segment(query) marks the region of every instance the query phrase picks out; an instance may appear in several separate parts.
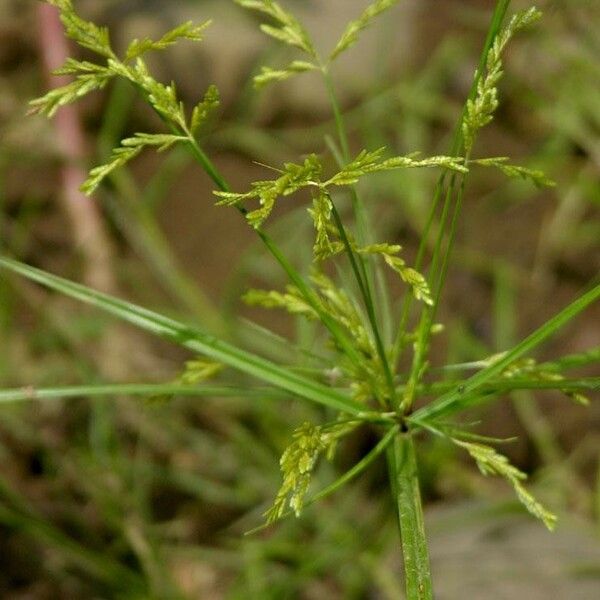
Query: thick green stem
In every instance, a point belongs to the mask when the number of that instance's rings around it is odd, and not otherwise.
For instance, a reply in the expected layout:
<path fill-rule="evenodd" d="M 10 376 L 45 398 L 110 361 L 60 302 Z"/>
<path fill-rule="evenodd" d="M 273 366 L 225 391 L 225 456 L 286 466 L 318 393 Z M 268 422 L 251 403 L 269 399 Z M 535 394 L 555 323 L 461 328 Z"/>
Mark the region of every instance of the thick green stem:
<path fill-rule="evenodd" d="M 425 532 L 424 520 L 421 496 L 418 477 L 418 469 L 414 441 L 410 434 L 401 434 L 395 437 L 390 465 L 391 488 L 396 497 L 398 517 L 403 552 L 406 592 L 407 600 L 432 600 L 433 594 L 428 547 Z"/>

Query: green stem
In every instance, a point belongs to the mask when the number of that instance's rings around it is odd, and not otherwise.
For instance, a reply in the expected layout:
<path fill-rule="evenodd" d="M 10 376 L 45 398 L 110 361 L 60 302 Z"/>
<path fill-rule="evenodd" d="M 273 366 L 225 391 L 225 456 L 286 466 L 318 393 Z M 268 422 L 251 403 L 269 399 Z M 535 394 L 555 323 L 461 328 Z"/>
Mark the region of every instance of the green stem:
<path fill-rule="evenodd" d="M 414 355 L 406 392 L 403 398 L 403 408 L 406 413 L 410 412 L 414 403 L 416 387 L 423 375 L 431 337 L 431 330 L 437 311 L 446 278 L 456 234 L 458 220 L 461 211 L 466 181 L 466 175 L 461 178 L 461 185 L 456 200 L 450 227 L 450 231 L 445 251 L 441 253 L 442 235 L 438 236 L 434 258 L 431 270 L 433 277 L 437 274 L 439 268 L 440 274 L 434 289 L 434 303 L 432 307 L 427 306 L 423 310 L 418 330 L 418 340 L 416 345 L 417 349 Z M 451 182 L 444 205 L 442 223 L 445 223 L 450 205 L 456 177 L 452 176 Z M 441 267 L 437 266 L 441 257 Z"/>
<path fill-rule="evenodd" d="M 305 282 L 301 276 L 284 256 L 275 243 L 269 236 L 260 230 L 256 230 L 262 242 L 280 265 L 309 304 L 316 312 L 322 322 L 337 342 L 344 350 L 349 358 L 358 366 L 361 360 L 350 339 L 344 333 L 335 321 L 328 316 L 321 308 L 318 298 Z M 170 122 L 155 110 L 159 117 L 172 132 L 187 137 L 186 144 L 192 155 L 219 189 L 226 192 L 230 191 L 230 187 L 225 179 L 201 147 L 188 127 Z M 139 84 L 132 80 L 134 86 L 152 106 L 145 91 Z M 238 212 L 245 217 L 247 210 L 237 205 Z"/>
<path fill-rule="evenodd" d="M 333 112 L 343 158 L 346 163 L 350 161 L 350 154 L 348 137 L 342 113 L 335 92 L 331 76 L 328 70 L 323 69 L 324 78 L 328 94 Z"/>
<path fill-rule="evenodd" d="M 495 7 L 477 69 L 469 94 L 469 100 L 473 99 L 477 92 L 477 86 L 484 70 L 489 51 L 499 31 L 510 4 L 510 0 L 498 0 Z M 428 242 L 429 234 L 433 225 L 445 187 L 448 174 L 443 172 L 437 182 L 432 204 L 425 228 L 422 235 L 415 264 L 416 271 L 421 271 Z M 407 294 L 402 304 L 400 322 L 394 345 L 392 364 L 396 364 L 405 346 L 405 333 L 413 300 L 412 295 Z M 451 149 L 449 155 L 457 156 L 462 152 L 463 144 L 462 124 L 466 110 L 466 103 L 455 128 Z M 443 238 L 445 221 L 442 214 L 438 236 L 438 241 Z M 455 174 L 451 179 L 450 188 L 454 186 Z M 446 204 L 449 199 L 447 191 Z M 436 240 L 436 249 L 439 244 Z"/>
<path fill-rule="evenodd" d="M 456 235 L 458 220 L 461 211 L 467 175 L 463 175 L 454 205 L 448 238 L 444 252 L 442 248 L 450 209 L 453 201 L 457 175 L 452 174 L 446 193 L 429 277 L 434 286 L 435 293 L 433 307 L 426 306 L 422 311 L 418 329 L 417 350 L 414 355 L 410 372 L 409 384 L 402 401 L 402 408 L 406 414 L 410 413 L 415 397 L 415 389 L 425 370 L 431 335 L 431 328 L 443 290 Z M 476 83 L 482 75 L 489 50 L 499 30 L 510 0 L 500 0 L 496 6 L 480 62 L 469 97 L 471 99 L 476 95 Z M 466 104 L 455 132 L 452 155 L 456 155 L 463 151 L 464 143 L 461 127 L 466 109 Z M 441 195 L 444 180 L 442 176 L 439 186 L 436 190 L 436 197 L 433 208 L 436 209 Z M 430 231 L 426 231 L 420 242 L 423 247 Z M 468 163 L 470 152 L 465 149 L 464 164 Z M 402 319 L 408 316 L 408 311 L 402 313 Z M 423 256 L 420 247 L 418 256 Z M 430 217 L 428 224 L 434 222 Z M 417 264 L 417 270 L 421 265 Z"/>
<path fill-rule="evenodd" d="M 112 384 L 79 385 L 47 388 L 37 388 L 32 386 L 0 390 L 0 404 L 13 402 L 54 400 L 81 397 L 122 396 L 147 396 L 174 395 L 208 397 L 250 397 L 259 399 L 288 398 L 288 394 L 274 388 L 265 387 L 245 388 L 221 385 L 194 385 L 174 383 L 120 383 Z M 525 390 L 552 390 L 564 393 L 582 393 L 600 390 L 600 377 L 576 379 L 550 380 L 522 379 L 515 378 L 488 382 L 479 388 L 476 396 L 481 396 Z M 444 393 L 456 388 L 458 382 L 441 382 L 417 387 L 419 393 L 425 395 Z M 403 391 L 404 387 L 398 387 L 397 392 Z M 380 418 L 384 419 L 388 415 L 382 414 Z M 374 416 L 366 420 L 376 420 Z M 468 399 L 472 396 L 467 396 L 463 399 Z"/>
<path fill-rule="evenodd" d="M 279 264 L 292 282 L 298 289 L 304 298 L 319 316 L 322 322 L 351 361 L 356 365 L 360 365 L 362 359 L 349 338 L 343 331 L 336 321 L 323 311 L 318 298 L 314 292 L 306 283 L 302 277 L 287 259 L 272 239 L 263 230 L 255 230 L 264 245 Z M 188 138 L 188 146 L 194 157 L 221 191 L 230 191 L 229 185 L 203 150 L 189 130 L 182 131 Z M 237 210 L 245 217 L 246 210 L 238 205 Z"/>
<path fill-rule="evenodd" d="M 340 167 L 344 166 L 350 162 L 350 151 L 347 130 L 343 116 L 335 91 L 329 70 L 325 67 L 321 67 L 335 120 L 337 134 L 340 142 L 342 163 Z M 366 245 L 370 229 L 366 210 L 355 186 L 351 186 L 350 190 L 352 202 L 353 212 L 356 224 L 356 238 L 360 246 Z M 372 290 L 374 287 L 372 272 L 369 261 L 363 257 L 358 257 L 358 261 L 369 301 L 373 303 L 372 294 Z"/>
<path fill-rule="evenodd" d="M 329 197 L 332 209 L 332 215 L 341 238 L 344 244 L 350 263 L 364 300 L 376 345 L 377 351 L 385 376 L 389 388 L 390 396 L 390 401 L 394 404 L 396 393 L 393 374 L 392 373 L 379 330 L 371 295 L 368 288 L 368 284 L 361 274 L 357 258 L 348 238 L 339 214 L 331 198 Z"/>
<path fill-rule="evenodd" d="M 190 132 L 185 132 L 188 136 L 190 140 L 188 146 L 193 156 L 221 191 L 230 191 L 230 187 L 224 178 L 197 142 Z"/>
<path fill-rule="evenodd" d="M 431 575 L 421 496 L 419 484 L 417 462 L 414 441 L 410 434 L 400 434 L 394 439 L 392 464 L 394 471 L 389 474 L 396 479 L 391 484 L 391 489 L 395 490 L 398 516 L 403 552 L 406 592 L 407 600 L 432 600 L 433 596 Z"/>

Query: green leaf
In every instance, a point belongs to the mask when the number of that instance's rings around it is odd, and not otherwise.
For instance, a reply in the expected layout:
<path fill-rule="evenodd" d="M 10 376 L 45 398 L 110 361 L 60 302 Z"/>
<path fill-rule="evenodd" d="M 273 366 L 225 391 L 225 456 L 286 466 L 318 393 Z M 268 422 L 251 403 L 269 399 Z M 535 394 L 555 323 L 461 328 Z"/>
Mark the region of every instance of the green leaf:
<path fill-rule="evenodd" d="M 136 305 L 102 293 L 8 258 L 0 257 L 0 266 L 65 295 L 96 307 L 157 336 L 171 341 L 195 353 L 200 354 L 298 396 L 339 411 L 364 417 L 368 414 L 361 405 L 342 393 L 294 373 L 267 360 L 229 344 L 187 325 Z"/>
<path fill-rule="evenodd" d="M 331 54 L 329 60 L 332 61 L 342 53 L 356 43 L 361 32 L 368 27 L 377 16 L 391 7 L 399 1 L 397 0 L 375 0 L 363 13 L 358 19 L 350 22 Z"/>
<path fill-rule="evenodd" d="M 580 313 L 600 298 L 600 286 L 599 284 L 581 296 L 510 350 L 500 358 L 465 381 L 461 382 L 451 391 L 446 393 L 430 404 L 416 411 L 413 416 L 420 421 L 432 421 L 472 407 L 485 401 L 485 397 L 475 393 L 487 382 L 492 378 L 499 375 L 509 366 L 541 344 Z"/>
<path fill-rule="evenodd" d="M 259 399 L 282 398 L 288 398 L 287 393 L 271 388 L 257 388 L 226 386 L 202 386 L 179 383 L 121 383 L 117 384 L 87 385 L 46 388 L 39 388 L 32 386 L 23 387 L 15 389 L 0 390 L 0 404 L 31 401 L 48 401 L 73 398 L 90 398 L 110 396 L 142 396 L 146 397 L 159 396 L 173 396 L 177 395 L 219 398 L 232 397 Z"/>
<path fill-rule="evenodd" d="M 156 41 L 146 38 L 141 40 L 135 39 L 130 43 L 126 52 L 125 60 L 129 60 L 137 58 L 149 51 L 166 49 L 182 39 L 194 41 L 201 41 L 204 30 L 212 23 L 208 21 L 200 25 L 196 25 L 192 22 L 188 21 L 171 30 L 163 35 L 160 39 Z"/>

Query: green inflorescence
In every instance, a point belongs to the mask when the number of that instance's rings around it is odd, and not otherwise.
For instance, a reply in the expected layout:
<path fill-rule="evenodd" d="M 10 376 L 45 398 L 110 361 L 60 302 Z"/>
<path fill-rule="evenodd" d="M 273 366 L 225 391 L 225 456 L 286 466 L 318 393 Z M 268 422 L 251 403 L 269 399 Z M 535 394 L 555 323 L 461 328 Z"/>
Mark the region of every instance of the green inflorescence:
<path fill-rule="evenodd" d="M 175 383 L 193 387 L 220 373 L 224 363 L 264 378 L 271 384 L 340 412 L 338 420 L 324 425 L 304 423 L 295 431 L 280 461 L 283 483 L 266 515 L 268 523 L 279 519 L 290 511 L 301 514 L 311 477 L 321 455 L 332 459 L 336 444 L 365 421 L 383 424 L 394 434 L 386 443 L 400 435 L 412 445 L 411 429 L 424 428 L 469 452 L 483 474 L 504 476 L 528 511 L 552 528 L 556 519 L 522 486 L 526 476 L 481 437 L 455 425 L 441 425 L 436 419 L 446 411 L 472 401 L 491 377 L 496 384 L 523 380 L 553 384 L 579 402 L 586 399 L 562 376 L 560 364 L 538 365 L 531 359 L 520 360 L 521 350 L 500 354 L 478 363 L 479 372 L 423 409 L 412 412 L 414 396 L 422 392 L 424 374 L 428 372 L 428 338 L 443 328 L 433 320 L 446 270 L 441 251 L 445 231 L 443 222 L 429 272 L 421 270 L 421 256 L 413 268 L 401 256 L 401 245 L 368 240 L 358 226 L 361 204 L 357 188 L 368 175 L 402 169 L 441 168 L 440 191 L 446 175 L 452 180 L 447 196 L 451 199 L 458 181 L 461 195 L 467 176 L 475 167 L 496 168 L 508 177 L 526 179 L 541 187 L 553 184 L 541 171 L 508 163 L 508 157 L 471 157 L 478 132 L 492 121 L 498 106 L 498 85 L 503 73 L 503 54 L 511 37 L 540 18 L 535 7 L 517 13 L 503 30 L 499 25 L 484 53 L 484 69 L 478 74 L 458 128 L 458 142 L 449 155 L 422 157 L 417 153 L 389 157 L 384 147 L 351 154 L 341 112 L 333 94 L 329 72 L 335 60 L 358 41 L 360 35 L 381 13 L 392 8 L 398 0 L 375 0 L 348 26 L 324 61 L 300 21 L 275 0 L 235 0 L 241 7 L 258 12 L 269 21 L 261 25 L 262 32 L 303 55 L 282 68 L 263 67 L 253 80 L 257 88 L 312 71 L 322 74 L 330 95 L 342 151 L 335 152 L 338 164 L 333 173 L 322 155 L 309 154 L 298 162 L 285 162 L 274 178 L 255 181 L 247 192 L 233 192 L 201 149 L 196 136 L 220 102 L 217 87 L 210 85 L 202 99 L 190 110 L 180 101 L 175 84 L 156 81 L 143 57 L 147 52 L 165 50 L 180 40 L 200 41 L 209 22 L 198 25 L 189 22 L 170 30 L 157 40 L 147 38 L 132 41 L 121 58 L 113 51 L 108 30 L 78 17 L 70 0 L 47 0 L 59 10 L 69 38 L 101 57 L 97 62 L 70 59 L 56 72 L 74 79 L 31 103 L 32 112 L 53 116 L 59 109 L 121 77 L 131 83 L 160 117 L 167 130 L 161 133 L 138 133 L 122 140 L 105 164 L 93 168 L 82 188 L 88 195 L 96 191 L 106 177 L 150 147 L 160 152 L 179 144 L 186 145 L 217 185 L 217 204 L 238 208 L 292 280 L 283 291 L 250 289 L 242 298 L 249 305 L 280 309 L 324 325 L 328 332 L 327 355 L 331 357 L 336 384 L 303 377 L 249 353 L 203 335 L 201 345 L 186 345 L 216 360 L 200 357 L 188 362 Z M 402 321 L 397 335 L 401 346 L 413 344 L 414 364 L 408 376 L 396 372 L 397 348 L 381 335 L 372 264 L 377 259 L 389 267 L 411 291 L 404 298 L 420 300 L 421 324 L 414 332 Z M 279 201 L 304 190 L 310 194 L 309 216 L 314 229 L 313 268 L 310 277 L 303 279 L 263 230 Z M 144 323 L 159 335 L 184 338 L 188 331 L 172 321 L 117 302 L 96 294 L 91 300 L 136 323 Z M 591 302 L 597 293 L 593 290 L 558 316 L 546 329 L 523 342 L 529 351 Z M 360 295 L 325 272 L 324 261 L 347 257 Z M 348 193 L 353 199 L 358 233 L 349 230 L 337 209 L 338 197 Z M 401 446 L 388 455 L 391 475 L 415 482 L 416 474 L 401 471 L 411 463 L 399 464 Z M 57 289 L 79 298 L 87 297 L 78 287 L 60 282 Z M 423 535 L 416 515 L 413 533 L 416 539 Z M 23 275 L 40 278 L 39 273 L 21 269 Z M 4 267 L 18 269 L 10 261 L 2 260 Z M 452 244 L 455 223 L 451 224 L 449 248 Z M 461 396 L 461 386 L 469 394 L 467 402 Z M 420 510 L 419 497 L 410 509 Z"/>

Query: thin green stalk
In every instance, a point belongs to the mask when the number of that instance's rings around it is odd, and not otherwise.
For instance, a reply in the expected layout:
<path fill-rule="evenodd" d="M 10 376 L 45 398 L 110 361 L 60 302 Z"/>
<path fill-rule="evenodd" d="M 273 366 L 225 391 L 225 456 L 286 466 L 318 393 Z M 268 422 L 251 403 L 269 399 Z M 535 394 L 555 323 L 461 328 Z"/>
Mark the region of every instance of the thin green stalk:
<path fill-rule="evenodd" d="M 407 600 L 432 600 L 433 594 L 428 547 L 425 531 L 422 503 L 418 475 L 418 468 L 414 441 L 411 435 L 409 433 L 395 436 L 393 447 L 395 473 L 391 474 L 396 480 L 392 488 L 396 490 L 397 509 L 403 552 L 406 592 Z"/>
<path fill-rule="evenodd" d="M 341 109 L 336 95 L 332 79 L 328 68 L 323 68 L 322 70 L 328 95 L 333 112 L 344 165 L 350 162 L 350 151 L 347 130 Z M 361 245 L 366 244 L 368 228 L 367 217 L 364 205 L 355 187 L 351 186 L 352 203 L 357 229 L 357 239 Z"/>
<path fill-rule="evenodd" d="M 350 153 L 348 137 L 343 117 L 335 92 L 331 76 L 329 72 L 325 67 L 322 70 L 324 77 L 325 83 L 329 97 L 333 112 L 343 157 L 346 162 L 348 162 L 350 158 Z"/>
<path fill-rule="evenodd" d="M 466 179 L 466 175 L 461 177 L 461 185 L 456 200 L 450 227 L 446 248 L 443 255 L 439 278 L 435 287 L 433 307 L 424 307 L 418 329 L 418 339 L 409 378 L 409 384 L 403 398 L 403 408 L 406 413 L 410 412 L 415 398 L 415 389 L 418 382 L 422 378 L 426 359 L 428 354 L 432 327 L 437 311 L 446 279 L 456 235 L 457 226 L 462 206 Z M 438 258 L 442 255 L 441 248 L 442 235 L 440 235 L 436 244 L 435 259 L 432 266 L 432 273 L 438 272 Z M 445 215 L 450 206 L 449 200 L 452 195 L 455 180 L 454 176 L 451 181 L 443 211 Z"/>
<path fill-rule="evenodd" d="M 489 51 L 499 31 L 510 4 L 510 0 L 498 0 L 495 7 L 480 58 L 478 67 L 469 94 L 471 100 L 475 97 L 479 81 L 484 71 Z M 440 176 L 437 183 L 431 207 L 424 231 L 422 233 L 414 269 L 421 271 L 428 242 L 429 234 L 433 225 L 448 175 L 445 171 Z M 394 344 L 393 357 L 393 365 L 398 361 L 404 347 L 405 335 L 413 299 L 411 294 L 407 294 L 404 299 L 401 310 L 400 323 Z M 462 124 L 466 110 L 466 103 L 456 125 L 449 155 L 456 156 L 460 154 L 463 143 Z M 437 239 L 444 235 L 444 221 L 441 221 Z M 451 177 L 451 186 L 454 182 L 455 176 L 454 173 Z"/>
<path fill-rule="evenodd" d="M 390 397 L 390 401 L 393 406 L 396 392 L 393 375 L 390 368 L 389 361 L 384 348 L 381 336 L 379 332 L 375 311 L 372 300 L 367 288 L 367 283 L 363 280 L 354 251 L 349 241 L 339 214 L 331 198 L 332 215 L 343 243 L 365 303 L 375 342 L 380 361 L 389 387 Z"/>
<path fill-rule="evenodd" d="M 555 360 L 537 364 L 537 371 L 558 373 L 576 368 L 585 367 L 595 363 L 600 362 L 600 347 L 583 352 L 567 355 Z M 484 368 L 489 365 L 489 358 L 483 360 L 447 365 L 430 370 L 433 371 L 457 371 L 476 370 Z"/>
<path fill-rule="evenodd" d="M 434 222 L 447 174 L 443 173 L 440 177 L 436 185 L 432 204 L 423 233 L 422 234 L 415 262 L 415 270 L 420 271 L 423 264 L 425 252 L 427 248 L 427 240 Z M 414 299 L 412 294 L 406 294 L 403 299 L 398 329 L 392 352 L 392 363 L 396 364 L 405 349 L 407 339 L 405 334 L 407 329 L 410 312 Z M 444 216 L 443 212 L 439 222 L 443 222 Z"/>
<path fill-rule="evenodd" d="M 350 151 L 347 130 L 341 109 L 335 91 L 330 72 L 327 67 L 322 67 L 321 70 L 323 74 L 335 121 L 337 134 L 340 142 L 342 163 L 339 167 L 343 167 L 350 162 Z M 356 238 L 360 246 L 367 244 L 368 236 L 370 229 L 366 210 L 355 186 L 350 186 L 353 211 L 356 225 Z M 363 281 L 366 302 L 374 306 L 373 297 L 374 281 L 370 262 L 368 258 L 359 256 L 356 259 Z"/>
<path fill-rule="evenodd" d="M 452 202 L 457 178 L 457 174 L 452 174 L 448 185 L 432 262 L 429 275 L 430 281 L 436 281 L 435 286 L 434 303 L 432 307 L 427 306 L 423 308 L 418 328 L 417 350 L 414 354 L 410 374 L 410 384 L 402 401 L 402 408 L 407 413 L 411 411 L 414 400 L 414 391 L 419 379 L 423 376 L 431 333 L 431 326 L 436 313 L 444 286 L 456 235 L 456 230 L 462 206 L 467 175 L 461 175 L 461 183 L 456 198 L 446 246 L 442 256 L 442 248 L 448 216 Z M 496 32 L 488 36 L 469 98 L 473 98 L 476 92 L 476 83 L 482 74 L 488 53 L 486 47 L 491 45 L 500 28 L 506 10 L 502 11 L 503 4 L 508 8 L 510 0 L 503 2 L 499 1 L 493 18 L 490 33 L 496 28 Z M 463 146 L 463 138 L 461 125 L 467 105 L 463 109 L 463 115 L 457 126 L 452 154 L 459 154 Z M 426 241 L 429 231 L 421 239 L 422 246 Z M 468 150 L 464 157 L 466 165 L 469 159 Z M 441 267 L 438 265 L 441 259 Z"/>
<path fill-rule="evenodd" d="M 285 257 L 268 235 L 261 230 L 256 230 L 262 242 L 286 273 L 302 294 L 305 299 L 317 313 L 320 319 L 349 357 L 356 365 L 360 364 L 360 358 L 353 345 L 335 321 L 322 310 L 316 294 L 310 289 L 302 277 Z M 167 121 L 159 112 L 155 110 L 159 117 L 172 132 L 187 137 L 187 146 L 194 157 L 218 188 L 222 191 L 227 192 L 231 189 L 223 176 L 201 147 L 193 134 L 185 127 L 181 127 Z M 138 85 L 133 84 L 147 100 L 147 93 Z M 239 213 L 246 216 L 246 210 L 242 207 L 236 207 Z"/>
<path fill-rule="evenodd" d="M 574 379 L 539 379 L 534 372 L 530 378 L 513 377 L 489 381 L 477 388 L 477 394 L 496 394 L 528 389 L 535 390 L 554 390 L 567 393 L 582 393 L 600 390 L 600 377 L 593 377 Z M 427 395 L 443 393 L 461 386 L 466 382 L 449 381 L 430 384 L 418 385 L 417 390 L 420 394 Z M 397 391 L 404 390 L 400 386 Z"/>
<path fill-rule="evenodd" d="M 186 133 L 190 139 L 188 146 L 192 154 L 208 175 L 221 191 L 230 191 L 230 187 L 224 178 L 197 142 L 190 132 L 186 132 Z"/>

